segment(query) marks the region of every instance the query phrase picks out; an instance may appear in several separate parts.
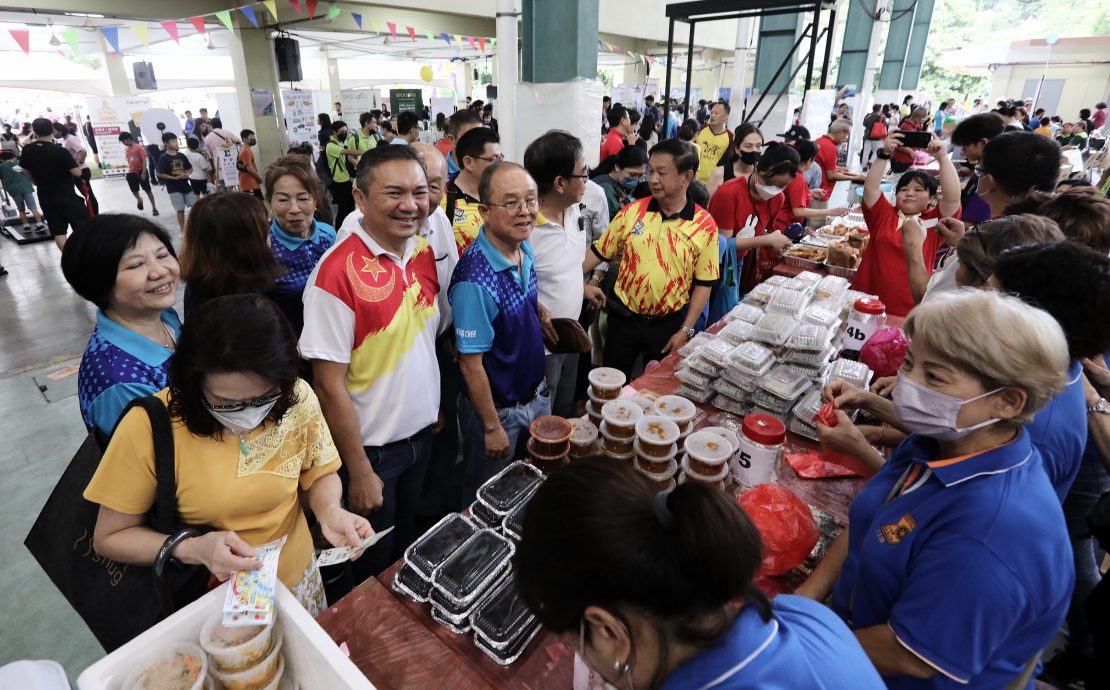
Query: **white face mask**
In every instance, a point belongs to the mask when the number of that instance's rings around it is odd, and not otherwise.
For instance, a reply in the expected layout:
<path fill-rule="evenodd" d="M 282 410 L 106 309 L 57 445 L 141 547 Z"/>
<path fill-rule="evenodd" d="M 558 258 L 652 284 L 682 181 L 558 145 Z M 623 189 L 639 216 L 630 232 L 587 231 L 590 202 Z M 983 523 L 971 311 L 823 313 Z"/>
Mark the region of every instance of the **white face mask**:
<path fill-rule="evenodd" d="M 965 400 L 935 391 L 915 381 L 902 373 L 898 373 L 896 386 L 893 391 L 893 402 L 895 416 L 905 431 L 917 434 L 940 441 L 954 441 L 962 438 L 974 431 L 994 424 L 1002 420 L 994 418 L 969 427 L 961 428 L 957 425 L 958 414 L 962 406 L 997 393 L 1004 388 L 999 388 Z"/>
<path fill-rule="evenodd" d="M 770 199 L 779 194 L 782 193 L 785 187 L 766 185 L 756 183 L 754 186 L 757 192 L 762 199 L 766 200 Z"/>
<path fill-rule="evenodd" d="M 239 435 L 245 434 L 261 425 L 276 403 L 275 400 L 258 407 L 247 407 L 239 411 L 223 412 L 209 410 L 210 414 L 226 428 L 234 434 Z"/>

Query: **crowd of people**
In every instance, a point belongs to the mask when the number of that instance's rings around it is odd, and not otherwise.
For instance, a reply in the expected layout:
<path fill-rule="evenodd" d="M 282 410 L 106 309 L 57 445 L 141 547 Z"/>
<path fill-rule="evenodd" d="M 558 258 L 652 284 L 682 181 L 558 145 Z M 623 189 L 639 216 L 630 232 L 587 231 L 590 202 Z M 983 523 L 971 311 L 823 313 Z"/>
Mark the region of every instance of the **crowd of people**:
<path fill-rule="evenodd" d="M 1027 687 L 1041 666 L 1041 652 L 1067 620 L 1068 647 L 1047 666 L 1052 674 L 1096 678 L 1108 631 L 1090 612 L 1108 598 L 1086 517 L 1110 487 L 1110 326 L 1096 315 L 1110 310 L 1110 205 L 1103 180 L 1061 188 L 1061 153 L 1072 146 L 1097 159 L 1102 153 L 1075 134 L 1106 127 L 1104 103 L 1085 122 L 1063 123 L 1009 102 L 955 121 L 951 102 L 931 113 L 908 96 L 900 108 L 878 105 L 864 120 L 864 172 L 850 172 L 838 160 L 851 129 L 849 108 L 838 108 L 818 138 L 797 122 L 773 141 L 751 122 L 729 130 L 727 102 L 703 103 L 688 122 L 646 100 L 642 113 L 606 99 L 600 165 L 590 170 L 581 139 L 554 129 L 529 143 L 519 161 L 505 160 L 491 107 L 477 100 L 437 123 L 438 142 L 421 141 L 418 113 L 366 112 L 348 124 L 340 111 L 319 114 L 319 152 L 299 145 L 261 170 L 254 161 L 254 132 L 230 133 L 205 113 L 185 121 L 186 147 L 167 132 L 156 160 L 128 133 L 121 134 L 135 206 L 158 212 L 151 184 L 164 183 L 183 233 L 179 250 L 161 225 L 137 214 L 98 212 L 82 147 L 45 118 L 31 122 L 32 139 L 0 153 L 4 188 L 58 239 L 65 279 L 98 310 L 79 374 L 80 411 L 86 427 L 105 444 L 102 464 L 84 496 L 101 506 L 94 539 L 99 554 L 124 563 L 150 564 L 168 538 L 146 526 L 155 495 L 153 443 L 144 411 L 123 412 L 134 398 L 155 395 L 175 420 L 179 509 L 185 522 L 213 529 L 175 542 L 180 561 L 205 565 L 217 579 L 255 565 L 253 547 L 286 535 L 278 576 L 312 613 L 396 561 L 427 525 L 472 503 L 478 486 L 525 452 L 530 423 L 544 414 L 581 415 L 591 366 L 604 363 L 632 377 L 723 317 L 772 272 L 803 229 L 849 214 L 852 202 L 829 208 L 839 182 L 858 185 L 870 243 L 852 283 L 905 321 L 909 350 L 899 374 L 864 391 L 833 380 L 823 392 L 841 423 L 819 428 L 825 447 L 853 454 L 876 471 L 852 505 L 848 526 L 798 593 L 768 600 L 752 582 L 761 559 L 761 536 L 734 500 L 694 482 L 658 494 L 629 468 L 596 459 L 572 464 L 551 476 L 530 504 L 515 565 L 520 593 L 547 628 L 568 637 L 590 667 L 615 687 L 760 687 L 767 678 L 788 687 L 858 688 Z M 388 526 L 395 529 L 357 562 L 316 569 L 313 543 L 352 546 Z M 239 191 L 219 190 L 211 150 L 239 146 Z M 906 146 L 907 132 L 927 132 L 927 147 Z M 880 423 L 856 425 L 847 414 L 860 409 Z M 184 286 L 183 319 L 173 308 Z"/>

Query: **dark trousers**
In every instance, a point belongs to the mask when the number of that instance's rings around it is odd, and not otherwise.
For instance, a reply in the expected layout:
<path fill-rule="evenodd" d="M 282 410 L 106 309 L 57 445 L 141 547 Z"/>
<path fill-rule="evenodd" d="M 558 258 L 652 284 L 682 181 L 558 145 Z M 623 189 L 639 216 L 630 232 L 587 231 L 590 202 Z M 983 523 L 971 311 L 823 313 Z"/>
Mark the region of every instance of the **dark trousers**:
<path fill-rule="evenodd" d="M 150 144 L 145 147 L 148 153 L 148 164 L 150 172 L 150 179 L 152 184 L 158 185 L 162 185 L 163 183 L 158 176 L 157 171 L 157 162 L 162 152 L 159 146 L 154 144 Z"/>
<path fill-rule="evenodd" d="M 354 211 L 355 205 L 352 190 L 352 181 L 349 180 L 345 182 L 337 182 L 333 181 L 331 188 L 333 197 L 337 206 L 335 227 L 340 227 L 345 217 Z"/>
<path fill-rule="evenodd" d="M 1088 667 L 1086 686 L 1088 690 L 1106 687 L 1107 679 L 1110 679 L 1110 624 L 1110 577 L 1102 579 L 1091 592 L 1086 602 L 1087 619 L 1091 621 L 1090 630 L 1093 640 L 1093 652 L 1092 660 Z"/>
<path fill-rule="evenodd" d="M 661 360 L 664 355 L 661 351 L 672 336 L 680 330 L 685 317 L 685 310 L 659 318 L 649 318 L 632 313 L 622 304 L 614 299 L 608 310 L 608 324 L 604 350 L 603 362 L 605 366 L 621 370 L 630 380 L 638 359 L 642 357 L 644 365 L 653 360 Z"/>
<path fill-rule="evenodd" d="M 79 193 L 87 194 L 87 199 L 92 211 L 92 215 L 98 215 L 99 211 L 99 206 L 98 201 L 93 192 L 91 185 L 91 168 L 82 168 L 81 181 L 78 185 Z M 84 189 L 80 189 L 83 185 Z"/>

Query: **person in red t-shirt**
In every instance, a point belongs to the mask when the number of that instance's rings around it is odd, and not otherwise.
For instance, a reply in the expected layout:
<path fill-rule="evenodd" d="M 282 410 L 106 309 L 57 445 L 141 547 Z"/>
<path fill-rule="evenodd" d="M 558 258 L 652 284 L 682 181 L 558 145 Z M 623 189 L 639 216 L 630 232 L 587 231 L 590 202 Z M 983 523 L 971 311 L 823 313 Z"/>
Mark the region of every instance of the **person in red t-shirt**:
<path fill-rule="evenodd" d="M 822 170 L 822 179 L 820 187 L 825 194 L 825 200 L 829 199 L 837 181 L 863 181 L 863 175 L 840 171 L 837 166 L 838 154 L 838 147 L 844 144 L 848 139 L 852 126 L 845 120 L 835 120 L 830 124 L 827 134 L 821 136 L 815 142 L 818 148 L 815 161 Z"/>
<path fill-rule="evenodd" d="M 891 162 L 891 171 L 896 174 L 904 172 L 913 164 L 916 156 L 916 151 L 910 147 L 901 146 L 893 151 Z M 903 120 L 899 127 L 899 131 L 923 131 L 925 127 L 925 122 L 929 114 L 927 109 L 919 106 L 914 109 L 909 117 Z"/>
<path fill-rule="evenodd" d="M 774 229 L 783 230 L 794 222 L 805 224 L 812 218 L 822 218 L 828 216 L 843 217 L 849 213 L 849 209 L 844 207 L 828 209 L 812 209 L 813 195 L 807 184 L 804 174 L 813 164 L 818 151 L 816 144 L 808 139 L 799 139 L 794 142 L 793 146 L 799 155 L 800 163 L 797 175 L 789 182 L 784 190 L 785 203 L 776 217 Z"/>
<path fill-rule="evenodd" d="M 607 117 L 610 127 L 609 131 L 601 145 L 599 161 L 603 161 L 609 157 L 615 155 L 627 145 L 632 145 L 636 143 L 638 135 L 632 124 L 627 109 L 619 103 L 610 107 Z"/>
<path fill-rule="evenodd" d="M 255 133 L 248 129 L 243 129 L 240 135 L 243 145 L 238 155 L 237 167 L 239 171 L 239 187 L 240 191 L 248 192 L 261 200 L 263 198 L 261 188 L 262 178 L 257 171 L 252 146 L 257 143 Z"/>
<path fill-rule="evenodd" d="M 877 154 L 864 183 L 863 213 L 870 235 L 870 240 L 852 285 L 854 289 L 878 296 L 883 302 L 889 314 L 904 316 L 916 305 L 924 291 L 928 276 L 932 273 L 938 250 L 945 244 L 936 224 L 939 218 L 960 217 L 960 184 L 955 168 L 947 154 L 946 145 L 934 135 L 927 151 L 938 161 L 941 196 L 938 204 L 932 204 L 937 198 L 938 182 L 925 171 L 905 172 L 896 184 L 895 205 L 891 205 L 879 187 L 892 151 L 901 144 L 902 134 L 897 131 L 890 134 Z"/>
<path fill-rule="evenodd" d="M 128 131 L 119 134 L 118 138 L 125 149 L 124 153 L 128 164 L 128 170 L 126 174 L 126 181 L 137 202 L 137 209 L 141 211 L 145 208 L 139 193 L 140 189 L 144 191 L 150 201 L 154 217 L 159 215 L 150 183 L 146 164 L 148 155 L 143 146 L 136 142 Z"/>
<path fill-rule="evenodd" d="M 789 238 L 774 229 L 774 222 L 784 206 L 783 188 L 798 174 L 798 153 L 788 145 L 773 143 L 767 147 L 757 163 L 753 175 L 736 177 L 720 186 L 710 201 L 708 210 L 717 223 L 720 236 L 729 239 L 730 246 L 734 243 L 737 257 L 743 258 L 753 249 L 758 250 L 742 265 L 740 285 L 742 292 L 747 292 L 770 275 L 783 250 L 793 244 Z"/>

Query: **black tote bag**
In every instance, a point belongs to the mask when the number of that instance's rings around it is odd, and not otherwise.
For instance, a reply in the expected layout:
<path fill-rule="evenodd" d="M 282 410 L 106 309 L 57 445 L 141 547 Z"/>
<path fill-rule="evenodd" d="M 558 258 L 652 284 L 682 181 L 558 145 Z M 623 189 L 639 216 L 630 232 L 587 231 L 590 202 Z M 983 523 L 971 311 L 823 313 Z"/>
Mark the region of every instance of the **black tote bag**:
<path fill-rule="evenodd" d="M 82 497 L 100 462 L 103 451 L 95 433 L 89 435 L 65 470 L 24 541 L 25 545 L 57 587 L 86 623 L 103 647 L 110 653 L 180 607 L 200 597 L 207 589 L 209 574 L 205 567 L 157 563 L 153 566 L 140 566 L 116 562 L 99 555 L 93 548 L 93 533 L 100 506 Z M 174 446 L 169 415 L 164 404 L 153 396 L 135 399 L 121 414 L 121 419 L 134 407 L 144 408 L 151 421 L 157 483 L 156 500 L 148 516 L 147 527 L 171 536 L 182 528 L 177 512 Z M 155 567 L 161 571 L 161 577 L 155 577 Z"/>

